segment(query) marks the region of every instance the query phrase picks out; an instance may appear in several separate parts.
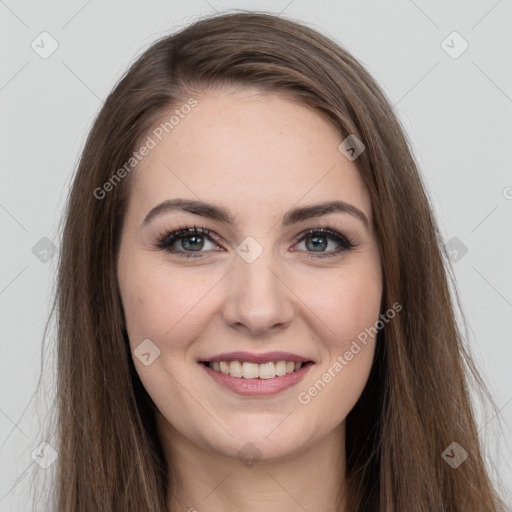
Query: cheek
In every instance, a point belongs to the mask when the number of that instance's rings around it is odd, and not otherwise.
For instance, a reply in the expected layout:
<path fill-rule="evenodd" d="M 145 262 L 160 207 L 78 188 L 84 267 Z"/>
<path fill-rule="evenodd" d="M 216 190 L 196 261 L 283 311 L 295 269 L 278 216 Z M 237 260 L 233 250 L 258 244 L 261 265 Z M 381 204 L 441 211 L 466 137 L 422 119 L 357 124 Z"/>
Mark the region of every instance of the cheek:
<path fill-rule="evenodd" d="M 127 271 L 122 290 L 123 303 L 125 311 L 128 335 L 133 348 L 144 339 L 149 339 L 162 349 L 174 351 L 181 349 L 185 341 L 192 338 L 202 331 L 207 323 L 207 315 L 204 308 L 207 303 L 205 297 L 212 284 L 200 276 L 185 270 L 181 272 L 175 268 L 171 274 L 167 265 L 149 265 L 143 262 L 135 262 Z"/>
<path fill-rule="evenodd" d="M 369 327 L 373 326 L 378 319 L 380 310 L 382 290 L 379 282 L 369 282 L 367 276 L 360 279 L 353 277 L 341 291 L 332 291 L 332 297 L 335 297 L 330 311 L 332 320 L 334 324 L 334 330 L 342 335 L 333 343 L 340 345 L 339 349 L 346 349 L 347 345 L 353 340 L 357 339 L 360 334 L 366 332 Z"/>
<path fill-rule="evenodd" d="M 331 274 L 309 281 L 302 280 L 301 289 L 298 294 L 311 312 L 313 321 L 317 327 L 315 331 L 321 336 L 330 352 L 344 352 L 350 344 L 359 334 L 375 324 L 379 317 L 382 294 L 382 285 L 380 268 L 371 261 L 367 264 L 340 269 L 335 275 Z"/>
<path fill-rule="evenodd" d="M 382 294 L 382 284 L 379 260 L 375 257 L 348 268 L 340 269 L 336 276 L 317 283 L 309 288 L 307 303 L 315 315 L 316 334 L 323 351 L 319 367 L 301 388 L 298 398 L 301 404 L 309 404 L 305 410 L 321 414 L 324 409 L 336 411 L 330 420 L 333 424 L 342 420 L 349 412 L 355 404 L 366 384 L 372 365 L 375 348 L 376 335 L 375 326 L 379 319 Z"/>
<path fill-rule="evenodd" d="M 126 325 L 131 349 L 136 370 L 143 385 L 159 409 L 163 410 L 168 420 L 177 424 L 183 421 L 180 411 L 190 408 L 187 398 L 188 394 L 183 392 L 179 382 L 186 382 L 187 374 L 185 365 L 180 364 L 186 360 L 191 340 L 198 338 L 208 325 L 208 303 L 206 295 L 213 284 L 199 276 L 194 276 L 189 269 L 182 272 L 175 268 L 170 273 L 169 265 L 152 263 L 141 259 L 131 261 L 126 267 L 121 292 L 126 319 Z M 161 352 L 147 367 L 139 361 L 136 354 L 137 347 L 148 338 Z M 198 395 L 192 384 L 188 387 L 194 395 Z"/>

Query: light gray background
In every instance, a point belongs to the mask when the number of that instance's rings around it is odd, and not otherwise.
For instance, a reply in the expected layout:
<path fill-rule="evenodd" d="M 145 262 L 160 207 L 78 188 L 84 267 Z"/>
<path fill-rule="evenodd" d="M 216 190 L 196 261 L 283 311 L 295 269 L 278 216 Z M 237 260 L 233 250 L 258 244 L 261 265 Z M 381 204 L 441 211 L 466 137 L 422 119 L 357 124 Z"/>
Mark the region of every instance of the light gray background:
<path fill-rule="evenodd" d="M 44 264 L 31 249 L 44 236 L 58 246 L 58 224 L 70 183 L 70 179 L 87 132 L 104 99 L 134 57 L 158 37 L 183 26 L 202 14 L 229 9 L 255 9 L 279 12 L 312 25 L 350 50 L 380 83 L 398 111 L 420 165 L 446 242 L 456 236 L 469 250 L 453 264 L 465 314 L 470 324 L 470 346 L 501 413 L 496 417 L 479 409 L 478 426 L 488 445 L 488 459 L 502 479 L 507 500 L 512 504 L 512 481 L 510 436 L 512 421 L 512 347 L 509 322 L 512 315 L 511 229 L 512 207 L 511 137 L 512 133 L 512 2 L 508 0 L 429 2 L 423 0 L 365 1 L 289 0 L 275 1 L 251 1 L 191 0 L 186 2 L 117 0 L 28 1 L 0 0 L 0 118 L 1 162 L 0 215 L 2 244 L 0 274 L 1 341 L 2 345 L 0 393 L 0 511 L 30 510 L 22 501 L 27 492 L 29 471 L 46 471 L 35 464 L 30 454 L 41 442 L 37 416 L 45 413 L 45 402 L 29 403 L 37 384 L 43 330 L 55 274 L 56 256 Z M 45 60 L 30 47 L 43 30 L 49 32 L 60 46 Z M 455 30 L 469 43 L 469 48 L 457 58 L 450 57 L 440 44 Z M 463 47 L 452 35 L 447 42 L 453 53 Z M 504 436 L 496 428 L 501 418 Z"/>

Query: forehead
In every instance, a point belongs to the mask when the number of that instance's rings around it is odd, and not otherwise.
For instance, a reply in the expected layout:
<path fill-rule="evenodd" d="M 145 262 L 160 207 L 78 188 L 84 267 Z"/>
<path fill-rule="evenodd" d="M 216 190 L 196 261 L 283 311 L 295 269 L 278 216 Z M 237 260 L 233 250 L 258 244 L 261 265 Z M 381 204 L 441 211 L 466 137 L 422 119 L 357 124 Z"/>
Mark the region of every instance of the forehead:
<path fill-rule="evenodd" d="M 250 213 L 252 204 L 257 211 L 267 207 L 291 206 L 299 202 L 308 203 L 318 200 L 345 200 L 359 207 L 370 216 L 371 208 L 368 196 L 355 164 L 349 160 L 337 149 L 343 137 L 324 117 L 312 109 L 286 97 L 250 89 L 237 90 L 219 90 L 195 96 L 197 103 L 193 108 L 181 109 L 178 103 L 162 115 L 162 123 L 168 122 L 174 114 L 173 122 L 159 125 L 149 134 L 156 143 L 134 172 L 131 197 L 142 208 L 149 208 L 157 202 L 176 197 L 200 198 L 225 205 L 238 214 L 244 211 Z"/>

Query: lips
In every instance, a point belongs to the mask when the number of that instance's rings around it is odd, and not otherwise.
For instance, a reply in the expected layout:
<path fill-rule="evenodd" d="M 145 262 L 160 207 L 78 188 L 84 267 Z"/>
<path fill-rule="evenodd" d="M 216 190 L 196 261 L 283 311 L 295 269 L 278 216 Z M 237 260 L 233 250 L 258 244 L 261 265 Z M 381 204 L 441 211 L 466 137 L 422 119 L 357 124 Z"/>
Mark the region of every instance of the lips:
<path fill-rule="evenodd" d="M 306 363 L 280 361 L 274 362 L 269 362 L 260 364 L 248 362 L 232 361 L 230 362 L 223 361 L 210 363 L 207 365 L 215 371 L 238 378 L 251 378 L 268 379 L 286 375 L 300 369 L 302 365 Z"/>
<path fill-rule="evenodd" d="M 278 393 L 292 386 L 301 380 L 314 363 L 309 359 L 289 352 L 272 352 L 260 354 L 254 354 L 246 352 L 234 352 L 217 355 L 198 361 L 208 374 L 215 382 L 228 389 L 242 395 L 258 396 L 271 395 Z"/>
<path fill-rule="evenodd" d="M 295 354 L 287 352 L 279 352 L 271 352 L 259 354 L 255 354 L 247 352 L 238 352 L 224 353 L 199 360 L 199 362 L 206 363 L 240 361 L 241 363 L 245 362 L 261 364 L 270 362 L 281 361 L 305 363 L 312 361 L 311 359 Z"/>

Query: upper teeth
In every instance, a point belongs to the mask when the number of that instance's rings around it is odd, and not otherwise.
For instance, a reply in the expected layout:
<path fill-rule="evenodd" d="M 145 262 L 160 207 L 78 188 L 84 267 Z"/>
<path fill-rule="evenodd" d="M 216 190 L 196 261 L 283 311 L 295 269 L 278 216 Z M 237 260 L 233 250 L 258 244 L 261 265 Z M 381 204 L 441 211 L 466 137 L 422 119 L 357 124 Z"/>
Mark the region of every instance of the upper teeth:
<path fill-rule="evenodd" d="M 261 364 L 247 362 L 233 361 L 227 362 L 226 361 L 209 363 L 209 366 L 214 370 L 233 377 L 252 379 L 257 378 L 264 379 L 268 379 L 294 372 L 302 366 L 302 362 L 289 362 L 283 361 L 269 362 Z"/>

